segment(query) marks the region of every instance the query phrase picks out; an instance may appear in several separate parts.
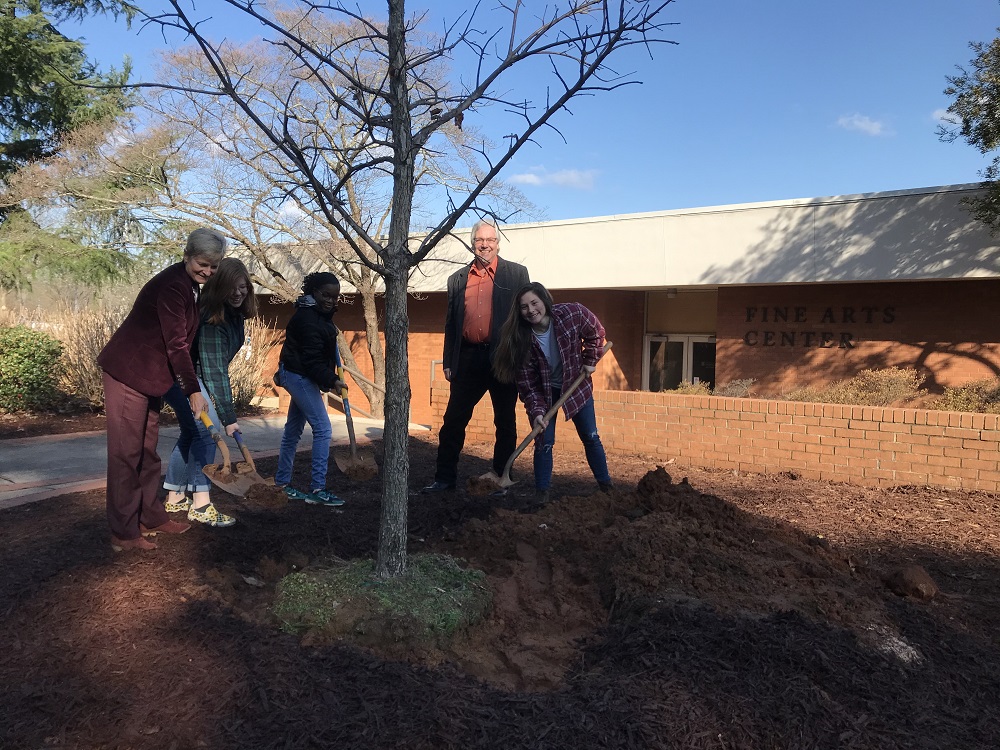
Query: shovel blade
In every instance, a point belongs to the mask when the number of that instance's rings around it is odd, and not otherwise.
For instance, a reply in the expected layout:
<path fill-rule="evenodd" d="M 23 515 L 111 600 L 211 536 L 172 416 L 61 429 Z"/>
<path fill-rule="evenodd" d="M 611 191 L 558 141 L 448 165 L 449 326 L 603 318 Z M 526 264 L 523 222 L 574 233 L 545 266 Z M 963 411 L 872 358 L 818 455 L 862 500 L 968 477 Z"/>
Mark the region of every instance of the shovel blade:
<path fill-rule="evenodd" d="M 251 475 L 235 473 L 229 470 L 228 466 L 220 465 L 206 465 L 202 470 L 212 483 L 227 493 L 242 497 L 255 482 Z"/>
<path fill-rule="evenodd" d="M 356 481 L 365 481 L 375 478 L 379 473 L 379 469 L 373 454 L 366 451 L 359 451 L 353 456 L 349 450 L 334 451 L 334 459 L 339 469 L 349 478 Z"/>

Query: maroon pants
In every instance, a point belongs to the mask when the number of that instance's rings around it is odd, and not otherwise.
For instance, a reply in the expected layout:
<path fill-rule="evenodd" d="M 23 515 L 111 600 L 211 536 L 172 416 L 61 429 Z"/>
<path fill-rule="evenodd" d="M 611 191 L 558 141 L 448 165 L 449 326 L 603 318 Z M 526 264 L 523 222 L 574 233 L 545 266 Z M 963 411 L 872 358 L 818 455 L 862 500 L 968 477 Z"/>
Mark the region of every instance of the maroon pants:
<path fill-rule="evenodd" d="M 107 420 L 107 516 L 112 535 L 121 539 L 134 539 L 140 536 L 139 522 L 148 527 L 158 526 L 169 520 L 158 492 L 161 475 L 161 461 L 157 452 L 159 416 L 162 400 L 144 395 L 104 373 L 103 379 Z"/>

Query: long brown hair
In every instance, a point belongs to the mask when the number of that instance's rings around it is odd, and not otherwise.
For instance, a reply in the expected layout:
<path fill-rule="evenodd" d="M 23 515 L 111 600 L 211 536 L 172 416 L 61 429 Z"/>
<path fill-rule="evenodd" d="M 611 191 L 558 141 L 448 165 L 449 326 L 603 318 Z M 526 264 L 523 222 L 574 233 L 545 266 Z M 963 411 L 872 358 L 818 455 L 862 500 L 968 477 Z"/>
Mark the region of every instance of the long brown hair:
<path fill-rule="evenodd" d="M 533 292 L 541 299 L 545 307 L 546 315 L 551 316 L 553 301 L 551 295 L 543 285 L 537 282 L 532 282 L 521 287 L 514 296 L 514 301 L 500 332 L 500 338 L 496 348 L 492 367 L 495 377 L 502 382 L 509 383 L 514 382 L 517 371 L 522 367 L 530 354 L 532 343 L 532 335 L 531 326 L 520 314 L 521 299 L 526 293 Z"/>
<path fill-rule="evenodd" d="M 248 293 L 238 310 L 246 319 L 257 315 L 257 304 L 250 275 L 245 265 L 236 258 L 228 257 L 221 260 L 216 271 L 203 286 L 199 301 L 202 314 L 208 323 L 218 326 L 224 322 L 227 300 L 241 280 L 245 280 L 248 288 Z"/>

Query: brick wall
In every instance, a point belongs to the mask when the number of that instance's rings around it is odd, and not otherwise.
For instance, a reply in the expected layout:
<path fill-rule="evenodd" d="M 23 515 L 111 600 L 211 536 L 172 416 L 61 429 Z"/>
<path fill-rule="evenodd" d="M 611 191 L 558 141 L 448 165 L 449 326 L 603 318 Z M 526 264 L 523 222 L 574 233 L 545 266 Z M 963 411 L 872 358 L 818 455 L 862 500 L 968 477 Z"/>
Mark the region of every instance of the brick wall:
<path fill-rule="evenodd" d="M 1000 415 L 803 403 L 755 399 L 739 399 L 618 391 L 596 391 L 595 400 L 599 430 L 612 462 L 614 453 L 642 454 L 664 461 L 675 458 L 682 464 L 757 473 L 792 471 L 805 478 L 839 481 L 872 486 L 926 485 L 1000 492 Z M 470 441 L 493 441 L 492 409 L 487 398 L 477 408 L 467 436 Z M 561 451 L 583 451 L 571 425 L 561 419 L 557 431 L 556 463 Z M 439 427 L 448 396 L 447 383 L 434 387 L 434 429 Z M 519 435 L 530 432 L 523 409 L 518 408 Z"/>

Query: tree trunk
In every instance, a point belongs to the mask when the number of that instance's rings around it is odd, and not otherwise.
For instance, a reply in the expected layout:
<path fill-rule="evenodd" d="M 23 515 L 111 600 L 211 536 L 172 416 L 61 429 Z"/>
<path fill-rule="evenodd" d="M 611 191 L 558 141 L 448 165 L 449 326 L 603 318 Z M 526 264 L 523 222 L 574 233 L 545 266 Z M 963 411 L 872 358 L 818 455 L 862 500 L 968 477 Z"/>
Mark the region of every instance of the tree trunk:
<path fill-rule="evenodd" d="M 376 574 L 382 578 L 402 575 L 406 569 L 409 462 L 408 443 L 410 388 L 408 369 L 408 274 L 411 262 L 408 242 L 414 192 L 415 152 L 412 136 L 406 71 L 405 0 L 389 0 L 388 43 L 389 82 L 394 158 L 392 203 L 385 265 L 386 307 L 386 415 L 383 436 L 385 451 L 382 512 Z"/>

